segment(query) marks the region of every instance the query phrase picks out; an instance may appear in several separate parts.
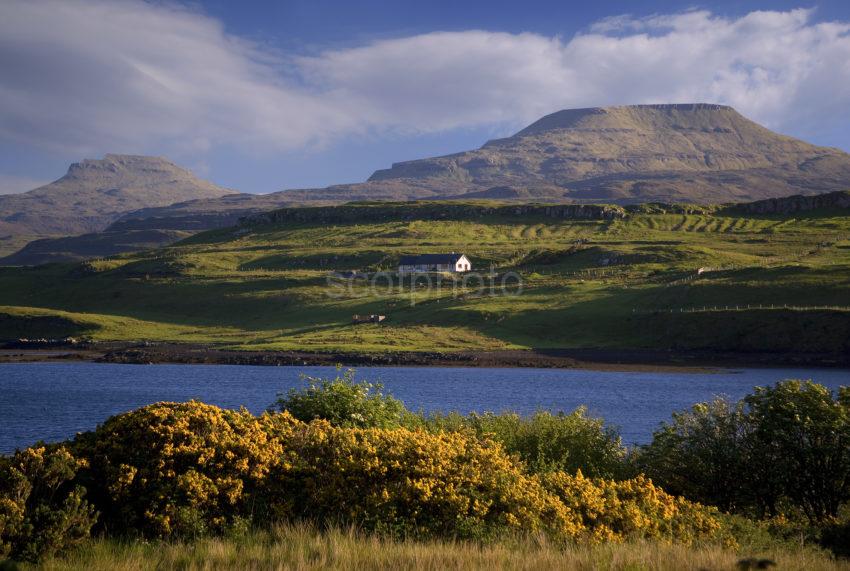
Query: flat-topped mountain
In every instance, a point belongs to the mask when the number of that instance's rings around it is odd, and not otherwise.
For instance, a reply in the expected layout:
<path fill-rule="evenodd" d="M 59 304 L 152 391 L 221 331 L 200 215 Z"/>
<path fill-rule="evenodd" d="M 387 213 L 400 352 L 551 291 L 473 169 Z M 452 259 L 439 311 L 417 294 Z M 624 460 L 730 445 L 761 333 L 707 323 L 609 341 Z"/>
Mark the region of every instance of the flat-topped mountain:
<path fill-rule="evenodd" d="M 772 131 L 748 119 L 730 107 L 713 103 L 640 105 L 563 110 L 544 117 L 509 137 L 490 141 L 477 150 L 436 157 L 396 163 L 390 168 L 376 171 L 366 182 L 331 186 L 326 188 L 288 190 L 238 201 L 240 208 L 247 209 L 253 201 L 266 205 L 316 201 L 387 200 L 474 198 L 618 203 L 667 202 L 716 203 L 751 201 L 797 194 L 808 195 L 850 189 L 850 155 L 835 148 L 820 147 Z M 201 200 L 182 207 L 180 212 L 218 210 L 227 207 L 225 200 Z M 157 215 L 167 215 L 170 208 L 163 208 Z"/>
<path fill-rule="evenodd" d="M 442 194 L 463 195 L 471 192 L 482 198 L 534 197 L 613 202 L 678 201 L 705 203 L 755 200 L 794 194 L 812 194 L 850 188 L 850 155 L 837 149 L 820 147 L 776 133 L 742 116 L 731 107 L 711 104 L 664 104 L 563 110 L 544 117 L 510 137 L 487 142 L 480 149 L 440 157 L 397 163 L 389 169 L 376 171 L 369 179 L 370 183 L 408 182 Z"/>
<path fill-rule="evenodd" d="M 39 237 L 75 234 L 102 230 L 124 213 L 146 207 L 167 205 L 188 200 L 215 198 L 232 192 L 196 177 L 189 171 L 159 157 L 108 154 L 102 160 L 86 160 L 71 165 L 66 175 L 52 183 L 22 194 L 0 196 L 0 238 L 6 237 L 6 241 L 0 241 L 0 250 L 6 250 L 4 242 L 18 242 Z"/>

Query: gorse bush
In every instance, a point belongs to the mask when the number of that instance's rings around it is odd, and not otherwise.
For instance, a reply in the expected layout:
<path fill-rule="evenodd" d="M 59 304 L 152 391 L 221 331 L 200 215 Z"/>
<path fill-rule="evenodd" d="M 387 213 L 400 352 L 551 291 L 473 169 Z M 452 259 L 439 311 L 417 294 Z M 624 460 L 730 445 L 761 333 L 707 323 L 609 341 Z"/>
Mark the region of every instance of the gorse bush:
<path fill-rule="evenodd" d="M 336 426 L 359 428 L 395 428 L 401 426 L 410 414 L 401 401 L 382 393 L 383 386 L 363 381 L 358 383 L 354 379 L 354 370 L 348 369 L 342 375 L 332 379 L 324 379 L 305 376 L 308 386 L 304 389 L 291 389 L 285 396 L 281 394 L 275 404 L 276 408 L 281 411 L 288 411 L 294 418 L 307 422 L 317 419 L 324 419 Z"/>
<path fill-rule="evenodd" d="M 75 450 L 89 461 L 89 467 L 80 477 L 100 509 L 105 528 L 117 532 L 134 532 L 153 537 L 187 536 L 222 531 L 248 517 L 258 490 L 273 467 L 283 460 L 283 445 L 262 419 L 243 411 L 226 410 L 194 401 L 184 403 L 159 403 L 112 417 L 94 431 L 80 436 L 75 443 Z"/>
<path fill-rule="evenodd" d="M 588 479 L 580 473 L 572 475 L 561 472 L 552 472 L 538 476 L 545 488 L 558 497 L 571 513 L 579 515 L 582 532 L 594 541 L 619 541 L 627 539 L 659 539 L 688 543 L 717 537 L 721 530 L 717 510 L 692 503 L 682 498 L 669 495 L 642 476 L 630 480 Z"/>
<path fill-rule="evenodd" d="M 623 449 L 616 434 L 579 410 L 570 415 L 537 414 L 526 420 L 516 415 L 412 416 L 399 403 L 344 376 L 329 389 L 320 383 L 286 400 L 307 422 L 286 411 L 254 415 L 195 402 L 155 404 L 112 417 L 96 429 L 62 445 L 37 446 L 0 459 L 0 555 L 31 560 L 70 548 L 87 537 L 92 527 L 111 535 L 179 539 L 294 521 L 347 525 L 392 536 L 488 540 L 516 533 L 542 535 L 557 543 L 644 539 L 686 543 L 729 540 L 730 536 L 717 509 L 679 497 L 677 493 L 738 510 L 758 503 L 794 502 L 813 520 L 830 520 L 824 539 L 840 545 L 847 527 L 829 518 L 846 499 L 847 393 L 843 391 L 837 400 L 824 388 L 804 383 L 787 383 L 759 390 L 737 406 L 719 401 L 676 415 L 637 459 L 657 483 L 643 476 L 622 480 Z M 780 476 L 747 467 L 756 459 L 798 473 Z M 776 487 L 761 493 L 755 488 L 763 482 Z"/>
<path fill-rule="evenodd" d="M 530 474 L 523 462 L 508 454 L 500 443 L 462 431 L 432 433 L 424 430 L 338 427 L 323 419 L 302 423 L 287 412 L 269 413 L 256 417 L 244 411 L 231 411 L 197 402 L 155 404 L 111 418 L 95 431 L 78 437 L 73 448 L 88 464 L 77 474 L 102 513 L 101 524 L 112 533 L 131 533 L 160 538 L 189 537 L 223 532 L 237 525 L 297 520 L 345 524 L 399 536 L 488 539 L 509 533 L 540 532 L 559 542 L 603 537 L 583 514 L 601 512 L 617 504 L 588 504 L 610 494 L 611 485 L 560 472 L 559 488 Z M 633 500 L 621 509 L 640 521 L 663 519 L 649 500 Z M 695 532 L 684 525 L 666 534 L 672 540 L 690 541 Z M 633 529 L 612 524 L 606 538 L 619 539 L 638 533 Z M 658 493 L 648 482 L 634 496 Z M 626 515 L 611 515 L 613 521 Z M 693 513 L 704 516 L 696 506 Z"/>
<path fill-rule="evenodd" d="M 307 422 L 316 419 L 323 419 L 338 427 L 375 428 L 423 428 L 432 432 L 463 432 L 473 436 L 497 441 L 511 454 L 517 455 L 532 472 L 563 471 L 574 474 L 579 470 L 592 477 L 619 477 L 624 476 L 626 451 L 616 430 L 606 427 L 603 420 L 588 417 L 583 406 L 568 414 L 540 411 L 526 418 L 514 413 L 461 415 L 456 413 L 426 415 L 409 411 L 401 402 L 383 393 L 382 385 L 355 381 L 355 371 L 350 369 L 333 379 L 307 377 L 308 387 L 300 389 L 293 389 L 276 401 L 275 409 L 291 413 L 295 418 Z"/>
<path fill-rule="evenodd" d="M 741 513 L 754 513 L 760 517 L 780 515 L 783 504 L 801 510 L 810 521 L 820 523 L 837 518 L 840 506 L 850 500 L 850 389 L 842 386 L 836 398 L 827 388 L 811 382 L 787 381 L 768 388 L 757 387 L 754 393 L 735 404 L 721 400 L 696 405 L 689 411 L 675 414 L 672 421 L 654 434 L 652 443 L 641 450 L 636 462 L 638 468 L 672 493 Z"/>
<path fill-rule="evenodd" d="M 94 508 L 84 498 L 86 490 L 73 482 L 78 471 L 85 466 L 85 461 L 77 458 L 64 446 L 46 446 L 38 445 L 15 453 L 12 457 L 0 459 L 0 557 L 10 556 L 16 559 L 32 561 L 65 551 L 87 538 L 97 516 Z"/>
<path fill-rule="evenodd" d="M 432 434 L 421 430 L 349 429 L 334 427 L 324 421 L 317 421 L 296 429 L 287 446 L 287 464 L 291 467 L 279 490 L 282 497 L 270 499 L 271 503 L 292 502 L 293 512 L 297 517 L 355 525 L 362 528 L 406 536 L 444 536 L 464 538 L 486 538 L 508 531 L 545 530 L 558 537 L 574 537 L 580 530 L 574 518 L 535 481 L 525 474 L 522 466 L 506 455 L 498 443 L 470 438 L 460 433 Z"/>

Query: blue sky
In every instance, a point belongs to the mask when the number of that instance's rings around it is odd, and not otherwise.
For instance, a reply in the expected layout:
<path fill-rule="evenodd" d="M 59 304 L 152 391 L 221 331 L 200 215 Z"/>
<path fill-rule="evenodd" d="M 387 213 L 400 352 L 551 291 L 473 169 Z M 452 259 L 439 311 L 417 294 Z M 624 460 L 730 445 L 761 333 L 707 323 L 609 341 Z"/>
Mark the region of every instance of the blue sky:
<path fill-rule="evenodd" d="M 360 181 L 394 162 L 474 148 L 493 137 L 508 135 L 543 114 L 568 107 L 657 102 L 711 101 L 729 104 L 771 128 L 821 144 L 850 150 L 850 4 L 845 1 L 797 2 L 508 2 L 294 1 L 238 2 L 219 0 L 188 4 L 121 0 L 6 0 L 0 7 L 0 192 L 22 191 L 62 175 L 70 162 L 111 152 L 163 155 L 222 185 L 251 193 Z"/>

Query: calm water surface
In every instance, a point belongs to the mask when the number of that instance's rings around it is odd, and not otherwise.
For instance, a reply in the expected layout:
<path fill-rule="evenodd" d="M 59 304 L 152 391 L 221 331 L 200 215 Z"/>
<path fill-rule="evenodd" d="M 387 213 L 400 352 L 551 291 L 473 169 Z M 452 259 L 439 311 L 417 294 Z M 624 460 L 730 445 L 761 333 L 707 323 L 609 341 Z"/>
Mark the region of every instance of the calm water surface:
<path fill-rule="evenodd" d="M 581 370 L 383 367 L 379 368 L 360 367 L 357 378 L 383 382 L 388 391 L 414 410 L 471 412 L 512 410 L 527 414 L 536 410 L 570 411 L 581 405 L 620 429 L 625 443 L 646 443 L 654 429 L 673 412 L 721 394 L 738 399 L 758 385 L 767 385 L 786 378 L 812 379 L 831 388 L 850 384 L 850 371 L 829 369 L 737 369 L 708 374 L 679 373 L 609 372 Z M 91 429 L 111 415 L 158 401 L 183 401 L 195 399 L 229 408 L 245 407 L 256 414 L 264 411 L 275 399 L 277 393 L 304 384 L 299 375 L 332 376 L 337 372 L 331 367 L 265 367 L 209 365 L 129 365 L 81 363 L 0 364 L 0 452 L 9 452 L 39 440 L 58 441 Z"/>

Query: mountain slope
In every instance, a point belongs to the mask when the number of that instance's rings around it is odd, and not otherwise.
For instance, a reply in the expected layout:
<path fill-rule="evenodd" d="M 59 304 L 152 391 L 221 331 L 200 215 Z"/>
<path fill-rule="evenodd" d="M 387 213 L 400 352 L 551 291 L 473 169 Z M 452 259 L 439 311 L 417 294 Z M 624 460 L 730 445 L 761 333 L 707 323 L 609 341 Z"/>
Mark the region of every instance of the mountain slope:
<path fill-rule="evenodd" d="M 648 201 L 725 202 L 763 199 L 792 194 L 812 194 L 850 187 L 850 155 L 836 149 L 819 147 L 771 131 L 745 118 L 730 107 L 710 104 L 670 104 L 565 110 L 546 116 L 509 138 L 490 141 L 478 150 L 440 157 L 393 164 L 392 168 L 375 172 L 369 182 L 416 181 L 436 191 L 451 189 L 448 193 L 475 192 L 486 198 L 491 187 L 503 187 L 494 197 L 505 195 L 504 186 L 521 188 L 552 196 L 556 187 L 564 198 L 586 201 L 643 202 Z"/>
<path fill-rule="evenodd" d="M 151 206 L 163 206 L 192 199 L 215 198 L 232 192 L 197 178 L 190 172 L 162 158 L 141 156 L 109 154 L 103 160 L 86 160 L 71 165 L 66 175 L 54 182 L 23 194 L 0 196 L 0 237 L 5 237 L 7 242 L 16 242 L 42 237 L 77 234 L 102 230 L 123 213 Z M 0 251 L 10 249 L 0 241 Z"/>

